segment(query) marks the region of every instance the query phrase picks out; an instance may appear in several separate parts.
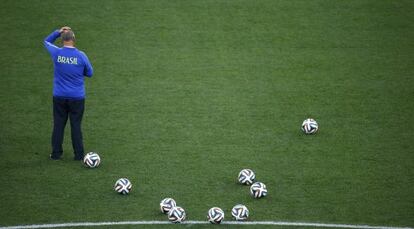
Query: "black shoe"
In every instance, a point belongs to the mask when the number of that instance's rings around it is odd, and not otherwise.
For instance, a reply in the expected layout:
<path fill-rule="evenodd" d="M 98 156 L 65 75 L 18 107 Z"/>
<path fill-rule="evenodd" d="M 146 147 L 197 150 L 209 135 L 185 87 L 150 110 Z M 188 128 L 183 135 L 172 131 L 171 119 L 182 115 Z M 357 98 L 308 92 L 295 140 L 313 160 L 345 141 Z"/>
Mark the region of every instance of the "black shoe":
<path fill-rule="evenodd" d="M 54 161 L 59 160 L 62 158 L 54 156 L 51 154 L 50 153 L 50 159 L 52 160 L 56 160 Z"/>

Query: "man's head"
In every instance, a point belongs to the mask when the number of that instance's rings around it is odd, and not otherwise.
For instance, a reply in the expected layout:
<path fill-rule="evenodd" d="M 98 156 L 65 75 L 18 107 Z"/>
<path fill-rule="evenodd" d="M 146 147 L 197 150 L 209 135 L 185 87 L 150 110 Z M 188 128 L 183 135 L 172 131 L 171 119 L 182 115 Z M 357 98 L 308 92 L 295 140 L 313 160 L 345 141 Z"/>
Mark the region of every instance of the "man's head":
<path fill-rule="evenodd" d="M 65 46 L 74 46 L 75 40 L 75 35 L 73 31 L 71 30 L 64 30 L 61 35 L 61 39 L 62 39 L 64 47 Z"/>

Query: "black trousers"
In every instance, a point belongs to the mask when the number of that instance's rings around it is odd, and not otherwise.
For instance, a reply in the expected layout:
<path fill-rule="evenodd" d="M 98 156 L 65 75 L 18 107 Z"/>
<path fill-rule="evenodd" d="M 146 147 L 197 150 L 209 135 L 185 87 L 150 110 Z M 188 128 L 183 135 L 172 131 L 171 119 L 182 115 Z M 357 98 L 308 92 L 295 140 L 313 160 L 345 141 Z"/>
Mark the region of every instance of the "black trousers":
<path fill-rule="evenodd" d="M 71 131 L 72 144 L 75 156 L 74 160 L 79 160 L 83 158 L 84 154 L 83 141 L 82 137 L 81 124 L 82 119 L 84 111 L 84 106 L 85 100 L 72 100 L 53 97 L 53 114 L 54 124 L 52 136 L 52 153 L 51 157 L 54 159 L 60 158 L 63 153 L 63 149 L 62 147 L 64 136 L 64 131 L 68 118 L 70 119 Z"/>

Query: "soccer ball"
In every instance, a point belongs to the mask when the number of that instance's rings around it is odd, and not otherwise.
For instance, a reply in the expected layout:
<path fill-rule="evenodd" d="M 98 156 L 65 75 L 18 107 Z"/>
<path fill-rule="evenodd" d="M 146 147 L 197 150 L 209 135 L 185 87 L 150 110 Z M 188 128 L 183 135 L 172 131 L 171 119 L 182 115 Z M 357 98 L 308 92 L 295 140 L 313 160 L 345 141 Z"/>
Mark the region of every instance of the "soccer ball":
<path fill-rule="evenodd" d="M 100 162 L 100 157 L 97 153 L 93 152 L 88 152 L 84 157 L 83 161 L 85 165 L 86 166 L 90 168 L 95 168 L 99 166 Z"/>
<path fill-rule="evenodd" d="M 307 118 L 309 119 L 304 120 L 301 127 L 302 131 L 306 134 L 315 134 L 318 130 L 318 126 L 317 122 L 313 119 L 311 118 Z"/>
<path fill-rule="evenodd" d="M 212 207 L 214 208 L 209 209 L 207 217 L 209 222 L 213 224 L 219 224 L 223 221 L 224 217 L 224 211 L 220 208 L 216 207 Z"/>
<path fill-rule="evenodd" d="M 255 182 L 255 183 L 251 185 L 250 190 L 251 195 L 255 198 L 259 198 L 263 197 L 267 195 L 267 189 L 265 184 L 261 182 Z"/>
<path fill-rule="evenodd" d="M 162 213 L 167 214 L 172 208 L 176 206 L 176 201 L 174 199 L 170 198 L 167 198 L 163 199 L 160 203 L 160 209 Z"/>
<path fill-rule="evenodd" d="M 254 182 L 255 178 L 255 173 L 250 169 L 245 169 L 241 170 L 238 176 L 238 180 L 241 184 L 250 185 Z"/>
<path fill-rule="evenodd" d="M 182 207 L 176 206 L 175 205 L 168 213 L 168 218 L 170 222 L 175 223 L 179 223 L 183 222 L 186 218 L 186 214 L 184 209 Z"/>
<path fill-rule="evenodd" d="M 124 195 L 128 194 L 131 190 L 132 186 L 131 182 L 126 178 L 121 178 L 117 180 L 114 186 L 114 190 L 119 193 Z"/>
<path fill-rule="evenodd" d="M 239 221 L 245 220 L 247 219 L 249 215 L 249 211 L 245 205 L 239 204 L 235 206 L 232 209 L 231 213 L 234 218 Z"/>

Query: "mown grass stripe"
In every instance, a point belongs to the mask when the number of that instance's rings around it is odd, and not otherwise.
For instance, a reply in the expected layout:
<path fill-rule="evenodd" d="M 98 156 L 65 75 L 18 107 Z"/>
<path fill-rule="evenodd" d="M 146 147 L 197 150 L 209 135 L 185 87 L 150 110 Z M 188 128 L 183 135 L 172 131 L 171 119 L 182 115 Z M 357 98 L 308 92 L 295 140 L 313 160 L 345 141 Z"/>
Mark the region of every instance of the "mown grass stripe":
<path fill-rule="evenodd" d="M 414 229 L 410 227 L 403 227 L 381 226 L 362 225 L 342 224 L 315 223 L 307 222 L 294 222 L 272 221 L 256 221 L 248 222 L 230 221 L 226 221 L 221 224 L 234 225 L 264 225 L 287 226 L 317 227 L 326 228 L 349 228 L 372 229 Z M 25 225 L 12 226 L 8 226 L 0 227 L 0 229 L 25 229 L 48 228 L 54 228 L 77 227 L 84 227 L 105 226 L 128 225 L 155 225 L 172 224 L 167 221 L 120 221 L 118 222 L 87 222 L 71 223 L 49 224 Z M 209 222 L 205 221 L 186 221 L 182 224 L 209 224 Z"/>

